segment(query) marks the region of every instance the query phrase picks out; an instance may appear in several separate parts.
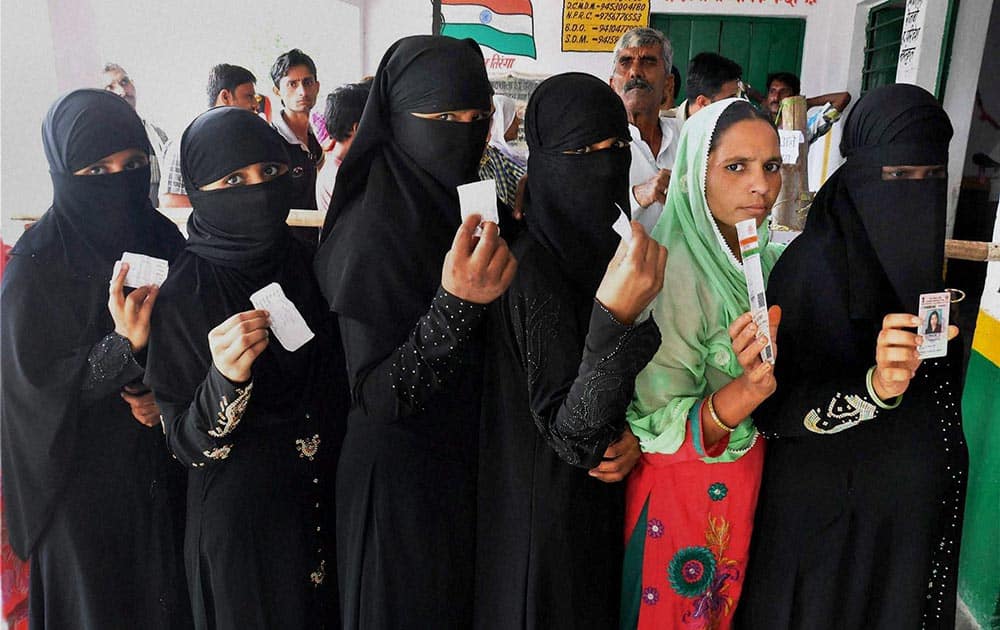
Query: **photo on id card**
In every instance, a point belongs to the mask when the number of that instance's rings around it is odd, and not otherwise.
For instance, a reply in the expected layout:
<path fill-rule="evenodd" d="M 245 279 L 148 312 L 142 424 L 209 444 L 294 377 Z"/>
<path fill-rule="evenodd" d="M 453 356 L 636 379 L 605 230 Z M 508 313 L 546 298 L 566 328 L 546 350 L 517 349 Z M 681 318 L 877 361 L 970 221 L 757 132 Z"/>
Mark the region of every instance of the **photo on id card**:
<path fill-rule="evenodd" d="M 921 321 L 917 333 L 923 337 L 923 343 L 919 348 L 920 359 L 940 358 L 946 356 L 948 341 L 947 334 L 949 322 L 949 314 L 951 299 L 951 293 L 947 292 L 921 294 L 919 298 L 919 308 L 917 314 Z"/>

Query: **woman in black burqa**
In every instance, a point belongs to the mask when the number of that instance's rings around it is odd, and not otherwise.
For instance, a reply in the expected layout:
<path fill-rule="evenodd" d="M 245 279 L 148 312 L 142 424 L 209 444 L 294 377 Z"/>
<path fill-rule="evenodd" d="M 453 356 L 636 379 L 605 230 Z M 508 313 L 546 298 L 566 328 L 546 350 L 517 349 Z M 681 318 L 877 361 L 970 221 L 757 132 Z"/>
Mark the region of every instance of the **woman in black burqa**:
<path fill-rule="evenodd" d="M 525 208 L 526 231 L 512 247 L 520 268 L 509 290 L 490 307 L 480 444 L 476 586 L 476 628 L 613 628 L 619 619 L 624 492 L 621 480 L 639 459 L 638 441 L 625 426 L 625 410 L 632 396 L 635 377 L 660 346 L 659 331 L 651 318 L 635 321 L 662 286 L 666 250 L 634 224 L 632 243 L 611 260 L 621 241 L 612 226 L 628 206 L 629 133 L 626 114 L 620 98 L 605 84 L 589 74 L 569 73 L 546 79 L 533 93 L 526 111 L 526 135 L 530 151 Z"/>
<path fill-rule="evenodd" d="M 161 408 L 168 446 L 189 472 L 185 560 L 196 627 L 221 629 L 338 627 L 332 486 L 346 406 L 346 387 L 335 327 L 314 279 L 308 252 L 290 233 L 285 223 L 290 208 L 288 158 L 283 140 L 262 119 L 240 108 L 222 107 L 204 113 L 190 124 L 181 139 L 181 168 L 192 205 L 187 244 L 171 270 L 154 317 L 147 378 Z M 317 336 L 292 352 L 268 332 L 268 312 L 254 309 L 250 294 L 276 282 Z"/>
<path fill-rule="evenodd" d="M 340 170 L 316 265 L 319 281 L 340 325 L 353 399 L 338 473 L 338 550 L 344 623 L 346 628 L 468 628 L 472 619 L 477 437 L 481 391 L 482 343 L 480 325 L 486 306 L 508 286 L 516 265 L 494 223 L 484 224 L 482 238 L 472 236 L 479 217 L 461 220 L 456 186 L 478 180 L 477 167 L 486 142 L 492 94 L 479 46 L 474 41 L 432 36 L 404 37 L 388 49 L 380 65 L 351 150 Z"/>
<path fill-rule="evenodd" d="M 158 292 L 149 286 L 123 292 L 124 270 L 111 279 L 115 263 L 127 251 L 172 261 L 184 242 L 178 230 L 149 204 L 149 145 L 141 121 L 123 99 L 102 90 L 77 90 L 58 99 L 48 112 L 41 131 L 53 185 L 53 205 L 17 242 L 2 282 L 2 451 L 5 517 L 15 552 L 31 561 L 30 620 L 32 628 L 183 628 L 189 625 L 179 545 L 183 475 L 166 450 L 151 394 L 141 392 L 150 314 Z"/>
<path fill-rule="evenodd" d="M 945 172 L 952 129 L 946 114 L 930 94 L 915 85 L 893 85 L 872 90 L 851 110 L 840 147 L 847 160 L 818 193 L 803 234 L 790 245 L 770 275 L 768 302 L 782 306 L 783 316 L 776 343 L 785 351 L 776 366 L 777 392 L 762 405 L 757 427 L 769 440 L 746 583 L 738 612 L 742 627 L 832 629 L 950 628 L 954 626 L 957 570 L 967 459 L 959 408 L 961 348 L 952 342 L 948 357 L 920 362 L 915 355 L 921 329 L 916 314 L 921 293 L 941 291 L 947 190 Z"/>

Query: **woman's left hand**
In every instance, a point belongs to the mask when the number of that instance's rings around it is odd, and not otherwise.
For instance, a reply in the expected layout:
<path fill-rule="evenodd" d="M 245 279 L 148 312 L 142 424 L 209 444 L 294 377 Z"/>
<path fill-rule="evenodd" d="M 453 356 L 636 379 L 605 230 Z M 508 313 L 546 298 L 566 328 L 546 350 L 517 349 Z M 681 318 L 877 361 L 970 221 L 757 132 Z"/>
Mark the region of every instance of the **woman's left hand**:
<path fill-rule="evenodd" d="M 625 478 L 638 462 L 641 455 L 638 438 L 631 432 L 630 428 L 626 427 L 619 438 L 607 448 L 604 454 L 602 464 L 590 470 L 588 474 L 606 483 L 612 483 L 620 481 Z"/>
<path fill-rule="evenodd" d="M 137 393 L 133 393 L 127 386 L 121 391 L 121 396 L 130 407 L 133 415 L 138 422 L 148 427 L 153 427 L 160 423 L 160 411 L 155 401 L 153 391 L 148 391 Z"/>

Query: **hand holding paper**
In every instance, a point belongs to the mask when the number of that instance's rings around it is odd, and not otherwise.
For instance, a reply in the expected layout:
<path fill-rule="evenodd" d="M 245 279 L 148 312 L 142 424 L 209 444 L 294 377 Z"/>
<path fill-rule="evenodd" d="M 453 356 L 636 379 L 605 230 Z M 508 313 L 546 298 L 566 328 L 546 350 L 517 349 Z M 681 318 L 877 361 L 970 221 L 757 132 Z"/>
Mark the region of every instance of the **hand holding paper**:
<path fill-rule="evenodd" d="M 168 276 L 169 266 L 167 260 L 130 252 L 124 252 L 120 261 L 116 262 L 113 275 L 116 275 L 122 263 L 127 263 L 129 267 L 124 283 L 128 287 L 136 288 L 150 285 L 161 286 Z"/>
<path fill-rule="evenodd" d="M 633 221 L 630 225 L 631 238 L 627 243 L 623 239 L 608 266 L 595 297 L 611 314 L 621 324 L 632 325 L 643 311 L 653 300 L 662 288 L 667 255 L 667 250 L 655 240 L 646 235 L 645 231 L 640 223 Z"/>
<path fill-rule="evenodd" d="M 133 290 L 126 297 L 124 289 L 125 280 L 130 268 L 129 264 L 118 262 L 115 266 L 109 289 L 108 308 L 115 325 L 114 331 L 128 340 L 133 352 L 138 352 L 145 348 L 149 335 L 151 314 L 158 292 L 157 285 L 145 285 Z"/>
<path fill-rule="evenodd" d="M 263 310 L 253 310 L 235 314 L 214 328 L 209 332 L 208 339 L 214 366 L 224 376 L 234 383 L 244 383 L 250 380 L 252 364 L 268 345 L 269 340 L 268 329 L 268 312 Z"/>
<path fill-rule="evenodd" d="M 314 337 L 313 333 L 297 308 L 285 295 L 279 283 L 271 283 L 250 296 L 250 300 L 257 309 L 269 311 L 269 326 L 283 347 L 290 352 L 294 352 Z"/>

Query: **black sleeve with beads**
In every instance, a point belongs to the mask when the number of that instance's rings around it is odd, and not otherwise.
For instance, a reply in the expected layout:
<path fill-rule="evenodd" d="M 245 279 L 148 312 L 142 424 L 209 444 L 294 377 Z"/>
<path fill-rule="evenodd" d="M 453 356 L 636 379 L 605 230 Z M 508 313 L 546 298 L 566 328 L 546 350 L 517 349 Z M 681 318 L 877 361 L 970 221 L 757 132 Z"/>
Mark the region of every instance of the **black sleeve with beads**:
<path fill-rule="evenodd" d="M 450 379 L 460 367 L 464 350 L 483 317 L 487 306 L 464 301 L 439 288 L 427 312 L 416 323 L 405 340 L 388 355 L 371 359 L 371 348 L 385 344 L 384 333 L 367 323 L 341 316 L 339 320 L 351 383 L 353 401 L 362 408 L 369 417 L 387 422 L 393 422 L 424 411 L 430 399 L 447 387 Z"/>
<path fill-rule="evenodd" d="M 91 404 L 119 390 L 125 385 L 142 377 L 145 369 L 137 362 L 127 338 L 113 331 L 92 347 L 87 360 L 88 365 L 81 389 L 81 403 L 85 405 Z"/>

